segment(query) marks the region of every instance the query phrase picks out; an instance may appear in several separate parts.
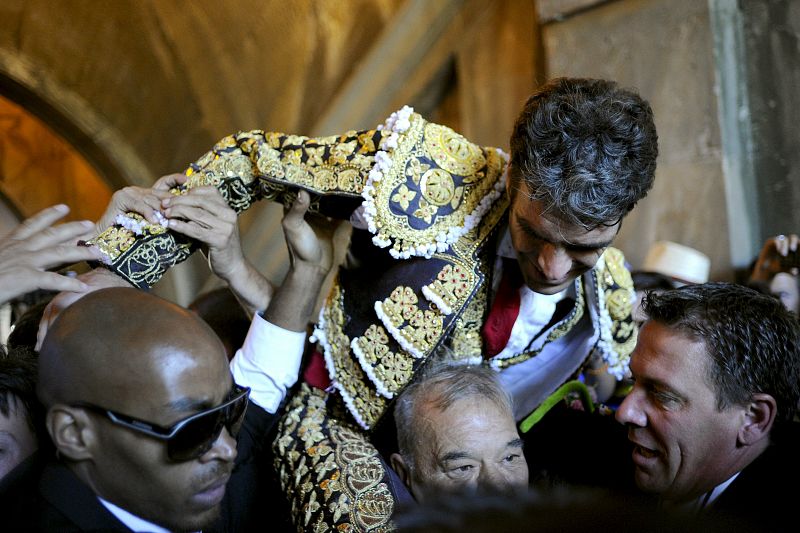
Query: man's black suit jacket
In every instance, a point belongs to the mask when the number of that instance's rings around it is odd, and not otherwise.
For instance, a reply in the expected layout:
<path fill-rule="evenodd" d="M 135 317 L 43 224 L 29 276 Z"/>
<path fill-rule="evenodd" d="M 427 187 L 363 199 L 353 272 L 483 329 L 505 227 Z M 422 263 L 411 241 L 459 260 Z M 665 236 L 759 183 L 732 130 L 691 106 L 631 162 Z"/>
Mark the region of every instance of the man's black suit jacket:
<path fill-rule="evenodd" d="M 800 477 L 800 439 L 798 435 L 799 423 L 792 422 L 768 449 L 749 465 L 741 471 L 737 477 L 707 510 L 710 515 L 730 518 L 737 521 L 737 531 L 797 531 L 797 507 L 798 503 L 796 485 Z"/>
<path fill-rule="evenodd" d="M 50 459 L 52 450 L 44 448 L 26 460 L 0 482 L 0 520 L 5 531 L 56 531 L 61 532 L 84 531 L 131 531 L 100 503 L 93 491 L 79 479 L 61 462 Z M 211 531 L 249 531 L 274 519 L 266 516 L 269 506 L 265 506 L 269 463 L 269 435 L 278 416 L 265 411 L 251 402 L 247 410 L 243 426 L 238 438 L 236 464 L 226 490 L 219 522 Z"/>

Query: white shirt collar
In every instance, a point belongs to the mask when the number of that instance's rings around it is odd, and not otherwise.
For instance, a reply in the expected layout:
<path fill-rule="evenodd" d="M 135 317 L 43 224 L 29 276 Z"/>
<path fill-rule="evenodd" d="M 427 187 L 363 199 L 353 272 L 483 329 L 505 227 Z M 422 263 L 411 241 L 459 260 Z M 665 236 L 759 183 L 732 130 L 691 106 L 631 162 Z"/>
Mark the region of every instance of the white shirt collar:
<path fill-rule="evenodd" d="M 103 499 L 98 496 L 98 499 L 103 506 L 128 528 L 138 533 L 170 533 L 169 530 L 136 516 L 114 504 Z"/>

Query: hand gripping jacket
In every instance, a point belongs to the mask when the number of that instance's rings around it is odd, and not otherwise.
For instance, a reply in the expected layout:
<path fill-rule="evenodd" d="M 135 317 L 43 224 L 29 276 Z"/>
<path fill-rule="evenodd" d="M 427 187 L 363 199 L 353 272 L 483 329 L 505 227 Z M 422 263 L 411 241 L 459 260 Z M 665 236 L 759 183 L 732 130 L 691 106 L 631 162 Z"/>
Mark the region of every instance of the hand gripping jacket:
<path fill-rule="evenodd" d="M 445 342 L 455 356 L 479 360 L 482 351 L 480 330 L 487 308 L 487 284 L 499 230 L 505 226 L 508 203 L 505 191 L 505 170 L 508 158 L 500 149 L 477 146 L 445 126 L 430 123 L 406 106 L 376 129 L 321 138 L 312 138 L 257 130 L 226 137 L 187 170 L 188 180 L 174 195 L 200 185 L 215 185 L 231 207 L 239 213 L 261 198 L 291 205 L 300 187 L 312 193 L 312 209 L 329 216 L 358 220 L 367 231 L 355 230 L 351 247 L 359 266 L 341 270 L 323 307 L 314 333 L 338 396 L 350 416 L 321 419 L 324 405 L 316 394 L 305 389 L 290 404 L 276 444 L 277 466 L 293 505 L 298 528 L 377 530 L 388 528 L 393 505 L 385 483 L 383 466 L 361 429 L 374 428 L 415 373 Z M 598 347 L 612 374 L 622 377 L 637 336 L 631 318 L 632 284 L 620 251 L 608 249 L 585 283 L 577 279 L 578 306 L 552 334 L 552 341 L 568 333 L 591 300 L 597 307 Z M 130 212 L 92 241 L 108 256 L 107 267 L 142 289 L 156 283 L 167 269 L 190 256 L 198 244 Z M 529 352 L 491 365 L 501 369 L 537 355 Z"/>

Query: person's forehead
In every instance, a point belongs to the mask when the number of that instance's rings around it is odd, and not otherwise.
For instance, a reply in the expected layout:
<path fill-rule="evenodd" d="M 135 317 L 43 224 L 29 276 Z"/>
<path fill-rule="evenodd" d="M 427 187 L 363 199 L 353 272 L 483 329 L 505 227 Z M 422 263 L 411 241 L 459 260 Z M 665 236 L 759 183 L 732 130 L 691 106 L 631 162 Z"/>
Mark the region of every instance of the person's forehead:
<path fill-rule="evenodd" d="M 456 450 L 462 451 L 472 448 L 489 444 L 499 447 L 505 447 L 509 441 L 517 436 L 516 426 L 510 411 L 485 398 L 472 397 L 458 400 L 444 410 L 431 408 L 425 415 L 430 438 L 421 441 L 423 445 L 432 449 L 438 456 Z"/>
<path fill-rule="evenodd" d="M 685 332 L 649 319 L 640 329 L 638 342 L 632 356 L 631 369 L 637 379 L 646 379 L 681 389 L 691 381 L 704 380 L 708 361 L 705 343 L 701 340 L 692 338 Z"/>
<path fill-rule="evenodd" d="M 155 422 L 173 418 L 177 415 L 190 413 L 218 404 L 230 390 L 232 382 L 225 355 L 212 350 L 207 352 L 179 348 L 173 345 L 164 345 L 152 349 L 146 358 L 142 358 L 138 367 L 134 368 L 128 367 L 126 374 L 116 376 L 121 387 L 106 388 L 103 394 L 112 396 L 106 406 L 115 406 L 122 411 L 133 416 L 149 417 Z"/>
<path fill-rule="evenodd" d="M 590 246 L 608 245 L 618 233 L 621 223 L 620 221 L 609 222 L 608 225 L 601 225 L 591 229 L 586 228 L 578 224 L 567 221 L 558 213 L 548 208 L 543 200 L 531 200 L 527 195 L 518 193 L 515 197 L 511 208 L 512 214 L 518 224 L 530 233 L 534 233 L 538 237 L 554 242 L 570 245 Z"/>

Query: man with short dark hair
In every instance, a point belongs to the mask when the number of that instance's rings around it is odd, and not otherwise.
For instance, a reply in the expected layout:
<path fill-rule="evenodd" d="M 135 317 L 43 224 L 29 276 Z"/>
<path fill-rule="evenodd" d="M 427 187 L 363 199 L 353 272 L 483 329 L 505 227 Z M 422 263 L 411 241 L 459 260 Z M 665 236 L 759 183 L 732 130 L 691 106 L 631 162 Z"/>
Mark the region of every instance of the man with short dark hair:
<path fill-rule="evenodd" d="M 399 453 L 391 455 L 391 464 L 419 503 L 445 492 L 481 491 L 487 493 L 504 493 L 526 490 L 528 482 L 528 468 L 522 449 L 522 444 L 513 415 L 511 399 L 498 382 L 495 373 L 483 366 L 450 365 L 435 368 L 407 387 L 398 399 L 394 411 Z"/>
<path fill-rule="evenodd" d="M 777 300 L 744 287 L 725 283 L 708 283 L 648 295 L 644 301 L 645 321 L 630 363 L 635 384 L 618 409 L 615 417 L 628 427 L 628 438 L 634 445 L 635 481 L 641 490 L 658 495 L 665 505 L 696 509 L 742 518 L 749 527 L 758 526 L 770 531 L 794 529 L 795 492 L 786 490 L 777 479 L 794 480 L 800 475 L 800 462 L 797 458 L 797 425 L 792 420 L 800 398 L 800 327 L 795 316 Z"/>
<path fill-rule="evenodd" d="M 0 353 L 0 480 L 37 449 L 42 425 L 40 409 L 35 394 L 36 372 L 36 360 L 34 354 L 23 348 L 11 348 L 8 353 Z"/>

